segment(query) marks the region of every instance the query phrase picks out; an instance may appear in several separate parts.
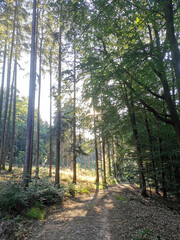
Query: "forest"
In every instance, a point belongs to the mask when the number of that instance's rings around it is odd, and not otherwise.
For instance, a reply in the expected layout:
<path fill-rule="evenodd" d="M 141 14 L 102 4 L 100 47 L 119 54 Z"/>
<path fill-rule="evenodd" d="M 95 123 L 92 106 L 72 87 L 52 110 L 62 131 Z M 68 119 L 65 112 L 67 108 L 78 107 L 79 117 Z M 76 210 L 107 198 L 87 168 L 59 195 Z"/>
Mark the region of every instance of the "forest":
<path fill-rule="evenodd" d="M 0 219 L 19 215 L 21 210 L 30 207 L 44 211 L 44 205 L 50 205 L 62 200 L 67 195 L 75 196 L 79 183 L 83 184 L 82 175 L 93 177 L 94 189 L 106 189 L 114 184 L 126 183 L 134 185 L 142 200 L 151 197 L 155 194 L 162 201 L 180 201 L 180 39 L 180 0 L 54 0 L 0 0 L 0 7 L 0 159 Z M 155 239 L 142 237 L 151 233 L 146 231 L 133 238 L 124 237 L 114 239 Z M 110 239 L 107 234 L 94 239 Z M 81 186 L 78 193 L 90 191 Z M 24 92 L 19 90 L 18 86 L 25 84 Z M 127 202 L 121 195 L 120 199 L 115 195 L 116 200 Z M 42 118 L 42 110 L 44 106 L 46 118 Z M 65 238 L 61 239 L 93 239 L 93 238 Z M 157 239 L 177 239 L 179 238 L 161 238 L 158 235 Z M 25 87 L 29 92 L 28 97 L 25 93 Z M 28 70 L 24 68 L 25 61 L 28 66 Z M 11 239 L 28 239 L 24 237 Z M 42 92 L 46 92 L 45 98 Z M 65 184 L 65 178 L 69 178 Z"/>

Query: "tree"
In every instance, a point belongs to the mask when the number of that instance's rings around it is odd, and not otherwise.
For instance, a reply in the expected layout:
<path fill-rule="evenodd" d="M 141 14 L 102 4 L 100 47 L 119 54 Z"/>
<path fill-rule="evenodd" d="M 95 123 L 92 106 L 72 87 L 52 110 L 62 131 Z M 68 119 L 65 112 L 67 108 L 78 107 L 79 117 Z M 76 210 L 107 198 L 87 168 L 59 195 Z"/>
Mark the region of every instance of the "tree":
<path fill-rule="evenodd" d="M 9 167 L 8 171 L 12 171 L 12 166 L 14 153 L 14 149 L 15 135 L 16 123 L 15 125 L 16 117 L 16 98 L 17 82 L 17 56 L 15 57 L 14 68 L 14 92 L 13 107 L 13 116 L 12 129 L 11 144 L 11 152 L 10 156 Z"/>
<path fill-rule="evenodd" d="M 38 93 L 38 105 L 37 122 L 37 134 L 36 151 L 36 176 L 38 179 L 39 175 L 39 147 L 40 123 L 40 106 L 41 88 L 41 84 L 42 66 L 42 53 L 43 49 L 44 33 L 44 29 L 43 25 L 40 26 L 41 34 L 40 38 L 39 55 L 39 69 L 38 82 L 39 86 Z M 42 8 L 43 9 L 39 9 L 39 15 L 41 14 L 41 18 L 40 20 L 40 16 L 39 16 L 39 20 L 43 21 L 43 19 L 44 9 Z"/>
<path fill-rule="evenodd" d="M 57 112 L 56 129 L 56 168 L 55 181 L 55 185 L 59 185 L 60 179 L 59 171 L 60 167 L 60 150 L 61 130 L 61 86 L 62 74 L 61 70 L 62 58 L 62 31 L 61 20 L 59 20 L 59 36 L 58 40 L 59 48 L 59 53 L 58 74 L 58 82 L 57 99 L 56 97 L 57 105 Z M 60 7 L 61 9 L 61 6 Z"/>
<path fill-rule="evenodd" d="M 31 54 L 30 71 L 30 75 L 29 94 L 28 113 L 27 122 L 26 141 L 25 154 L 24 166 L 23 173 L 23 180 L 22 178 L 23 184 L 27 187 L 28 187 L 30 178 L 31 166 L 31 158 L 33 147 L 32 148 L 33 142 L 33 133 L 34 119 L 34 115 L 35 95 L 35 87 L 36 71 L 36 67 L 35 69 L 36 63 L 36 53 L 35 55 L 36 49 L 35 35 L 36 25 L 36 0 L 33 0 L 33 11 L 32 26 L 31 45 Z"/>
<path fill-rule="evenodd" d="M 76 150 L 76 50 L 74 45 L 74 90 L 73 107 L 73 183 L 76 183 L 76 155 L 77 155 Z"/>
<path fill-rule="evenodd" d="M 4 119 L 3 126 L 2 139 L 1 143 L 0 158 L 0 169 L 3 159 L 3 154 L 5 151 L 6 147 L 5 142 L 6 144 L 5 138 L 6 138 L 5 134 L 6 130 L 6 124 L 8 109 L 9 98 L 10 86 L 11 74 L 11 70 L 13 54 L 14 45 L 15 33 L 16 22 L 17 14 L 17 0 L 15 2 L 14 17 L 13 30 L 12 35 L 11 46 L 9 60 L 7 72 L 7 83 L 6 100 L 5 104 Z"/>

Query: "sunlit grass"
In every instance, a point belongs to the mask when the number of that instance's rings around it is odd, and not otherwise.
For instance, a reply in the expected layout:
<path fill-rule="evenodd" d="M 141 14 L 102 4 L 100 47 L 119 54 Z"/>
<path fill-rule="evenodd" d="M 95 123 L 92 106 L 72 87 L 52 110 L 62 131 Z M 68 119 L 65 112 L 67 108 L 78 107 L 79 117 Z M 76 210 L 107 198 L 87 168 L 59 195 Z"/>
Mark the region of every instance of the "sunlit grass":
<path fill-rule="evenodd" d="M 95 190 L 96 188 L 96 182 L 95 184 L 96 177 L 95 170 L 87 170 L 83 169 L 78 166 L 77 167 L 77 177 L 76 192 L 81 193 L 88 193 Z M 23 168 L 22 167 L 14 166 L 12 172 L 8 172 L 8 166 L 6 166 L 6 170 L 2 170 L 0 174 L 0 189 L 3 188 L 3 184 L 6 184 L 7 181 L 10 181 L 21 182 L 23 172 Z M 61 168 L 60 171 L 60 184 L 66 186 L 72 183 L 73 177 L 73 173 L 71 169 L 67 168 Z M 39 178 L 43 179 L 46 178 L 53 183 L 54 183 L 55 175 L 55 166 L 52 167 L 52 175 L 53 176 L 49 177 L 49 167 L 47 166 L 40 166 L 39 169 Z M 35 178 L 36 174 L 36 168 L 34 165 L 32 168 L 32 179 Z M 103 189 L 103 185 L 101 180 L 100 182 L 99 189 Z"/>

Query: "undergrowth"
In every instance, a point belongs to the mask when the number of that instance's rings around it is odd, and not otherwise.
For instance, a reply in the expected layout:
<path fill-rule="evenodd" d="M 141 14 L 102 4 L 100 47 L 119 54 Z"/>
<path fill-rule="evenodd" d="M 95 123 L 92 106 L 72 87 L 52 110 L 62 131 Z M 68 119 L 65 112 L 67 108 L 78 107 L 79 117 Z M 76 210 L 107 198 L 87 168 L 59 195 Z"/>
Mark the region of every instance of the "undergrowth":
<path fill-rule="evenodd" d="M 46 212 L 45 209 L 41 209 L 37 207 L 33 207 L 27 210 L 27 217 L 31 219 L 44 220 Z"/>
<path fill-rule="evenodd" d="M 22 168 L 15 167 L 12 173 L 6 172 L 1 176 L 0 193 L 0 218 L 13 218 L 19 215 L 28 216 L 28 218 L 32 218 L 41 219 L 45 217 L 44 209 L 48 206 L 52 205 L 56 203 L 61 203 L 64 197 L 75 197 L 76 193 L 82 194 L 86 193 L 87 195 L 96 190 L 97 187 L 95 181 L 95 171 L 86 170 L 82 169 L 78 169 L 78 173 L 77 184 L 72 184 L 72 171 L 69 169 L 63 169 L 60 171 L 61 177 L 61 184 L 59 188 L 54 186 L 53 180 L 54 178 L 54 170 L 52 171 L 53 177 L 47 177 L 49 173 L 49 169 L 46 167 L 40 167 L 40 179 L 32 179 L 30 183 L 28 188 L 24 188 L 21 183 L 22 173 Z M 114 179 L 110 177 L 107 177 L 107 185 L 116 183 Z M 106 187 L 101 181 L 97 189 L 102 190 Z M 35 167 L 32 170 L 32 176 L 34 175 Z"/>
<path fill-rule="evenodd" d="M 19 182 L 7 182 L 7 183 L 4 188 L 0 192 L 0 207 L 1 217 L 3 217 L 10 213 L 11 216 L 15 216 L 21 213 L 23 213 L 27 211 L 27 209 L 32 209 L 30 208 L 40 206 L 43 210 L 43 207 L 57 203 L 61 203 L 63 199 L 64 193 L 64 188 L 57 188 L 53 186 L 50 182 L 44 179 L 40 179 L 37 181 L 33 180 L 30 184 L 28 188 L 24 188 L 22 184 Z"/>

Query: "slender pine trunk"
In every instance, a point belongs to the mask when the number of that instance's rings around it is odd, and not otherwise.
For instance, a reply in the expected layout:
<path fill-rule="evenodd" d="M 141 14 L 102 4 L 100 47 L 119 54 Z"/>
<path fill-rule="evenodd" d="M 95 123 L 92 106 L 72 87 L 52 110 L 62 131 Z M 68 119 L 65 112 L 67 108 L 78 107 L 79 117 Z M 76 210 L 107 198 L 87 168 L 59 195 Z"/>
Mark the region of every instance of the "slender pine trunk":
<path fill-rule="evenodd" d="M 2 114 L 3 104 L 4 88 L 5 71 L 6 65 L 7 48 L 7 43 L 5 42 L 3 57 L 3 62 L 2 75 L 1 86 L 0 101 L 0 130 L 1 128 L 1 122 Z"/>
<path fill-rule="evenodd" d="M 57 105 L 58 109 L 57 114 L 56 138 L 56 166 L 55 181 L 55 185 L 59 186 L 60 180 L 60 173 L 59 175 L 60 167 L 60 151 L 61 145 L 60 147 L 61 133 L 61 71 L 62 53 L 62 28 L 60 25 L 59 32 L 59 60 L 58 73 L 58 90 Z"/>
<path fill-rule="evenodd" d="M 13 160 L 14 152 L 14 146 L 15 138 L 16 122 L 15 124 L 16 120 L 16 98 L 17 82 L 17 56 L 16 56 L 14 64 L 14 94 L 13 109 L 13 116 L 12 129 L 11 144 L 11 152 L 10 156 L 9 167 L 8 171 L 12 171 Z"/>
<path fill-rule="evenodd" d="M 49 143 L 49 175 L 51 178 L 52 174 L 52 49 L 51 47 L 50 54 L 50 128 Z"/>
<path fill-rule="evenodd" d="M 98 158 L 98 153 L 97 142 L 97 138 L 96 134 L 97 136 L 96 131 L 96 121 L 95 110 L 93 106 L 94 123 L 94 137 L 95 151 L 96 165 L 96 183 L 99 184 L 99 173 Z"/>
<path fill-rule="evenodd" d="M 111 164 L 110 151 L 110 145 L 109 141 L 107 141 L 107 145 L 108 155 L 108 159 L 109 173 L 110 177 L 112 175 L 111 170 Z"/>
<path fill-rule="evenodd" d="M 34 117 L 35 97 L 36 67 L 36 42 L 35 38 L 36 32 L 36 0 L 33 0 L 33 13 L 32 26 L 31 45 L 31 54 L 30 73 L 30 80 L 29 95 L 28 112 L 27 123 L 26 138 L 25 157 L 24 162 L 23 177 L 22 181 L 26 188 L 27 186 L 28 188 L 30 178 L 31 176 L 32 158 L 33 146 L 33 137 Z"/>
<path fill-rule="evenodd" d="M 17 9 L 17 0 L 16 0 L 15 5 L 14 17 L 13 30 L 12 35 L 11 46 L 9 60 L 7 72 L 7 81 L 6 98 L 5 106 L 4 117 L 3 127 L 2 138 L 1 146 L 0 157 L 0 168 L 1 170 L 1 166 L 3 159 L 3 153 L 5 149 L 3 148 L 5 147 L 4 145 L 5 141 L 6 125 L 8 109 L 9 97 L 10 88 L 11 74 L 12 61 L 13 55 L 14 46 L 15 32 L 16 25 Z"/>
<path fill-rule="evenodd" d="M 75 45 L 74 48 L 74 91 L 73 108 L 73 183 L 77 184 L 76 183 L 77 178 L 76 169 L 76 156 L 77 158 L 76 149 L 76 54 Z"/>
<path fill-rule="evenodd" d="M 103 158 L 103 184 L 104 184 L 108 183 L 106 181 L 106 166 L 105 151 L 105 141 L 103 137 L 102 140 L 102 144 Z"/>
<path fill-rule="evenodd" d="M 9 134 L 9 130 L 11 115 L 12 106 L 13 92 L 13 84 L 12 82 L 11 89 L 11 93 L 10 98 L 9 109 L 7 123 L 5 136 L 4 141 L 4 147 L 2 153 L 2 169 L 5 169 L 5 165 L 6 159 L 7 149 Z M 13 77 L 14 79 L 14 76 Z"/>

